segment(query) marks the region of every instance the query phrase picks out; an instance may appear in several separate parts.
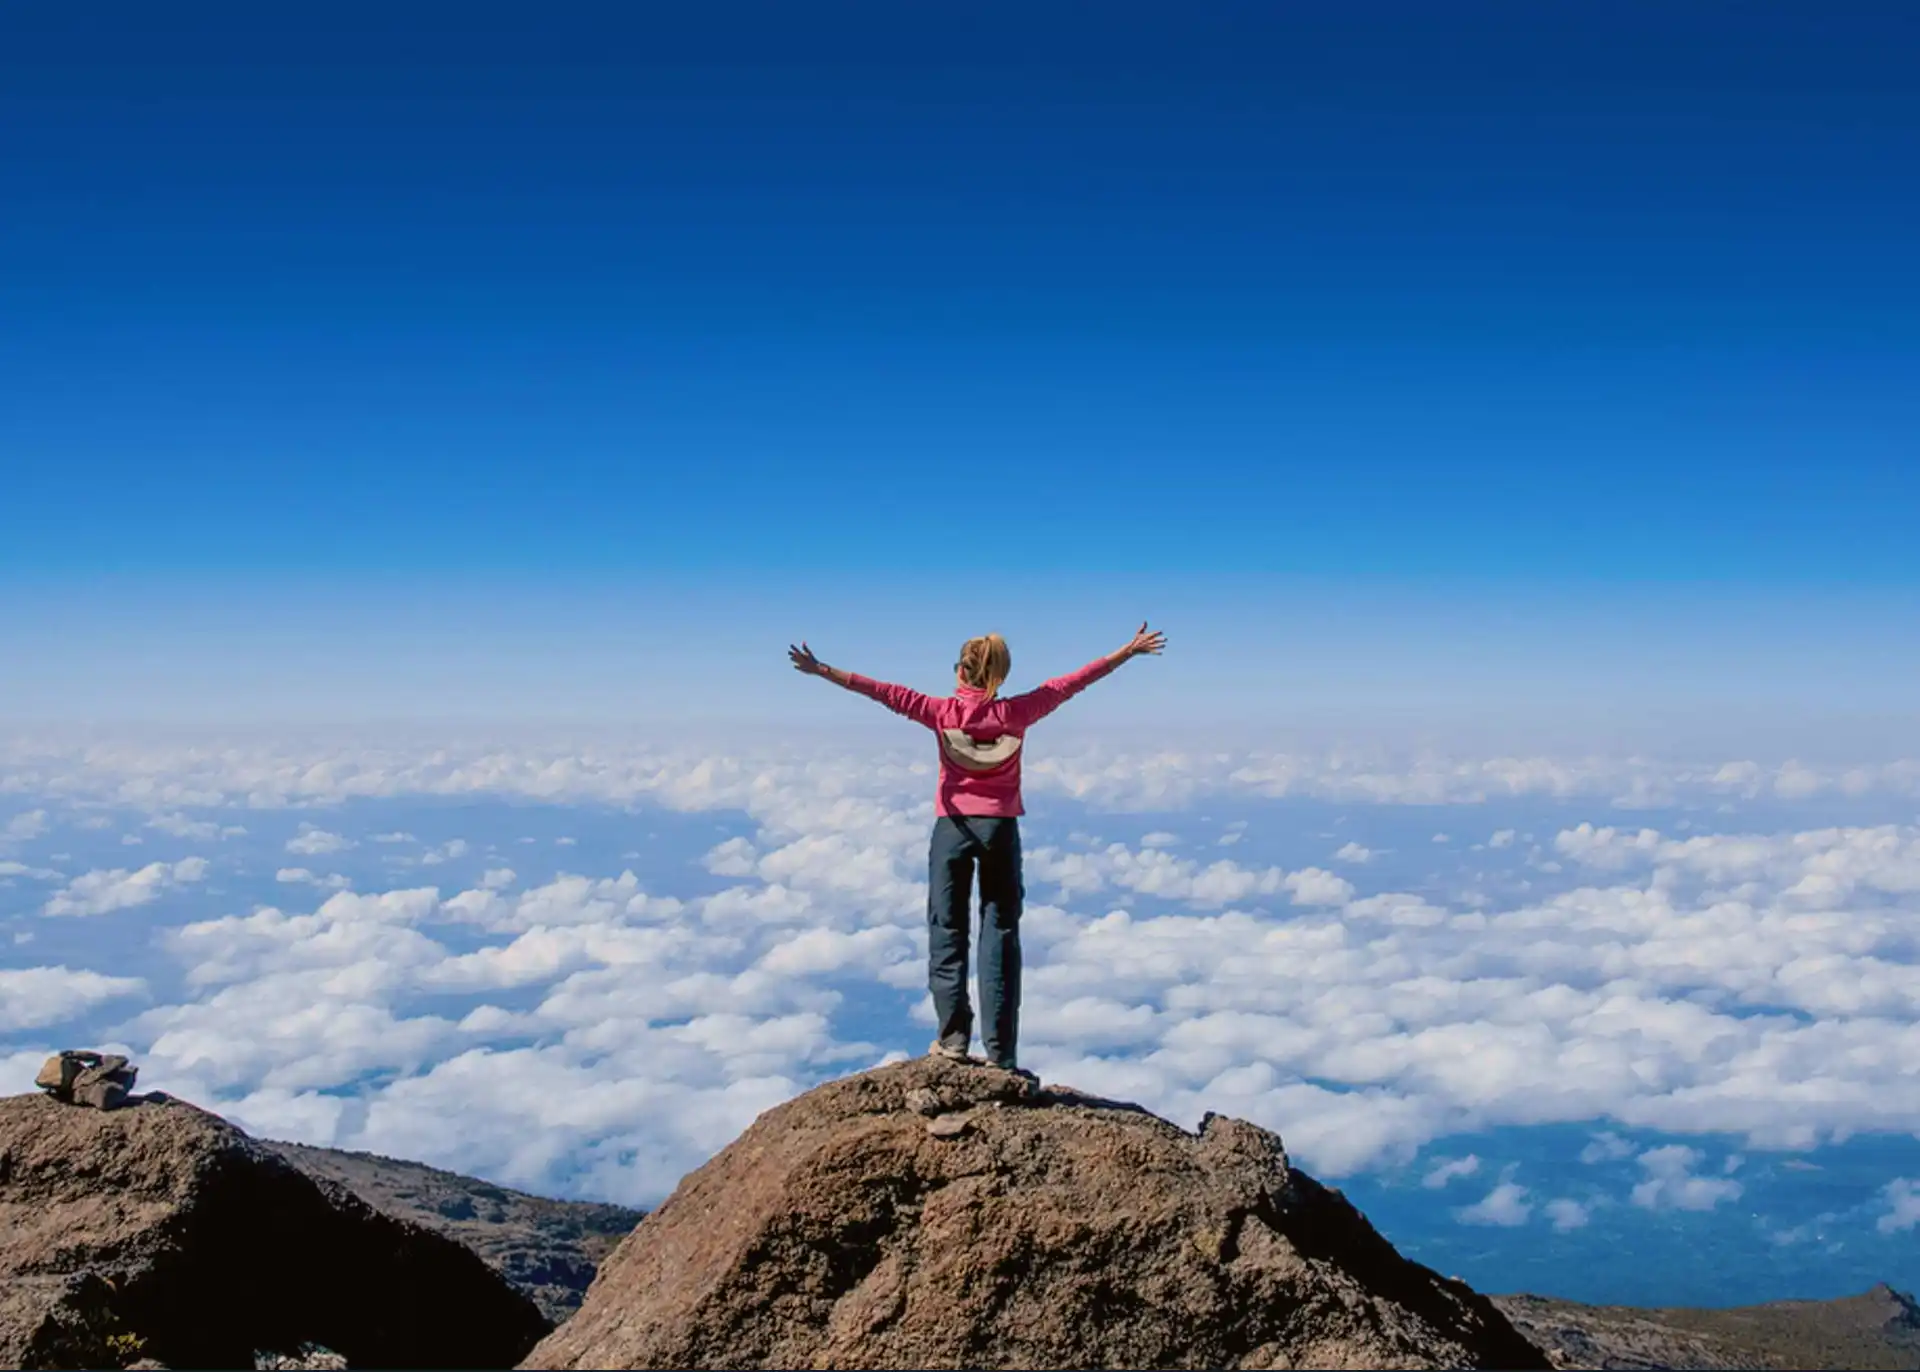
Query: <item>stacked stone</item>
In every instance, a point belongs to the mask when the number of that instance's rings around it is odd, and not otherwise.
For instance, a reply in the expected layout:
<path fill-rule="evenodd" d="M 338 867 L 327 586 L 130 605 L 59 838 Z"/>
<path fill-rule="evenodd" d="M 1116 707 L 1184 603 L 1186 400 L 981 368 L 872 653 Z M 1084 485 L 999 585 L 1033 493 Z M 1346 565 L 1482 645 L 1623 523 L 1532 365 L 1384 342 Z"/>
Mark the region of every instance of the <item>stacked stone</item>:
<path fill-rule="evenodd" d="M 82 1050 L 65 1050 L 46 1060 L 34 1083 L 50 1095 L 64 1102 L 102 1110 L 110 1110 L 125 1103 L 134 1085 L 138 1069 L 130 1065 L 125 1056 Z"/>

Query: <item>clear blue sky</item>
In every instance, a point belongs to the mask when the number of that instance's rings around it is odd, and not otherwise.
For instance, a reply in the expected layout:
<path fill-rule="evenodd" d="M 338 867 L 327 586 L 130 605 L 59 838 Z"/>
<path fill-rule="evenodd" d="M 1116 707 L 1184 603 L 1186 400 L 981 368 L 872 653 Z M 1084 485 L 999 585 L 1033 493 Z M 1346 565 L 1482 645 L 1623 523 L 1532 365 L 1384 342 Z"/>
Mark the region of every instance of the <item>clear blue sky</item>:
<path fill-rule="evenodd" d="M 620 586 L 679 576 L 747 598 L 776 571 L 796 586 L 917 570 L 961 595 L 967 574 L 1297 575 L 1347 585 L 1470 580 L 1480 596 L 1554 585 L 1587 597 L 1687 582 L 1759 597 L 1783 588 L 1906 592 L 1920 585 L 1920 175 L 1920 8 L 1905 4 L 520 5 L 10 5 L 0 12 L 0 610 L 86 622 L 87 595 L 262 596 L 298 586 L 369 605 L 385 587 Z"/>

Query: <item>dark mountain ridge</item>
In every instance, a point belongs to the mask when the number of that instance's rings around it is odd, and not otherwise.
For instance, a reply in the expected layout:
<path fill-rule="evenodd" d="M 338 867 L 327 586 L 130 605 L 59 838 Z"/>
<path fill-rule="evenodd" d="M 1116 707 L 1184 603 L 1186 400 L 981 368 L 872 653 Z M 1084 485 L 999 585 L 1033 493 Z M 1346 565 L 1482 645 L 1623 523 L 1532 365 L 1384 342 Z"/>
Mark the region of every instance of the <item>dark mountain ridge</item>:
<path fill-rule="evenodd" d="M 344 1186 L 379 1212 L 432 1229 L 468 1247 L 532 1300 L 557 1325 L 577 1309 L 601 1262 L 644 1216 L 644 1211 L 609 1204 L 547 1199 L 419 1163 L 367 1153 L 274 1141 L 266 1144 L 310 1175 Z"/>
<path fill-rule="evenodd" d="M 1491 1299 L 1522 1332 L 1562 1368 L 1797 1368 L 1920 1369 L 1920 1307 L 1911 1295 L 1882 1282 L 1862 1294 L 1823 1301 L 1787 1300 L 1730 1308 L 1646 1308 L 1588 1305 L 1527 1294 L 1496 1296 Z"/>

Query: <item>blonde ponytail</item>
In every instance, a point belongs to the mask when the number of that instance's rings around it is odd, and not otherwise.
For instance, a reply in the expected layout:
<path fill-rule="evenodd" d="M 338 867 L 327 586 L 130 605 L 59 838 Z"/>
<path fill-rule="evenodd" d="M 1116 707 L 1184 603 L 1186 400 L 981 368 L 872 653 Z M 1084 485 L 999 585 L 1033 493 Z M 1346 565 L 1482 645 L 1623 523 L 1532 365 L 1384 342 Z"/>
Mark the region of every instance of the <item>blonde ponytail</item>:
<path fill-rule="evenodd" d="M 958 666 L 963 678 L 968 684 L 993 696 L 1008 677 L 1011 665 L 1010 652 L 1004 639 L 996 632 L 987 635 L 970 639 L 962 647 Z"/>

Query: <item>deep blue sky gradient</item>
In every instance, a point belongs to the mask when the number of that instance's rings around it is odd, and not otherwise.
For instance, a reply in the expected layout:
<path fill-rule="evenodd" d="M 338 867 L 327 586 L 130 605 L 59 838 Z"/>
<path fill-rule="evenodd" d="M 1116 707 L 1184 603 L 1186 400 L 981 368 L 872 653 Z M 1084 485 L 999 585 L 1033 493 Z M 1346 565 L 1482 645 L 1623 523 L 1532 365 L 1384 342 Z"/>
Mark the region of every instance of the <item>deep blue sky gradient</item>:
<path fill-rule="evenodd" d="M 982 566 L 1572 580 L 1910 586 L 1920 581 L 1920 271 L 1920 9 L 1902 4 L 557 5 L 110 5 L 8 5 L 0 17 L 0 586 L 53 590 L 105 576 L 238 582 L 691 573 L 726 581 L 786 572 Z"/>

